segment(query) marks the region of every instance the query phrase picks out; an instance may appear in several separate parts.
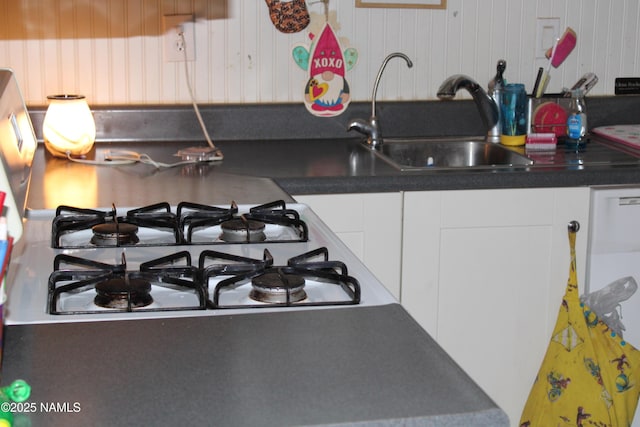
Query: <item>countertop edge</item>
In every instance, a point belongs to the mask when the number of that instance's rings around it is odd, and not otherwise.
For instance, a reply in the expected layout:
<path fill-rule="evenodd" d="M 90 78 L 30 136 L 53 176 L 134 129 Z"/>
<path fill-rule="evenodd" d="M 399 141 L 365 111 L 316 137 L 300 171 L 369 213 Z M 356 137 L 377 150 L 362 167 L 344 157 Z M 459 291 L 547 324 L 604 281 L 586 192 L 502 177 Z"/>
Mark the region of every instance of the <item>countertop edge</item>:
<path fill-rule="evenodd" d="M 415 174 L 349 177 L 278 177 L 272 178 L 277 185 L 291 195 L 336 194 L 345 193 L 368 193 L 414 191 L 435 191 L 458 190 L 528 188 L 587 187 L 605 185 L 623 185 L 640 183 L 640 168 L 621 168 L 604 170 L 539 172 L 515 171 L 500 173 L 485 172 L 481 173 L 453 173 Z"/>

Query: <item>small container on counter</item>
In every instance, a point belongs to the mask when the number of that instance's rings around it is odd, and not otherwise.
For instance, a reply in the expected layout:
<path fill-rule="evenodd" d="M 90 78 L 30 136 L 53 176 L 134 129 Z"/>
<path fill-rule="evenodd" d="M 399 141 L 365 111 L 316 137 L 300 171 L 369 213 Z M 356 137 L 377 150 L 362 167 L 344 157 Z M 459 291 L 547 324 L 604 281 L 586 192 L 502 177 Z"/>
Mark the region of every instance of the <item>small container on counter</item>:
<path fill-rule="evenodd" d="M 583 91 L 580 89 L 576 89 L 571 92 L 571 101 L 569 109 L 569 113 L 567 119 L 567 134 L 566 145 L 570 147 L 573 146 L 579 147 L 584 145 L 587 140 L 587 123 L 586 104 L 585 106 Z"/>
<path fill-rule="evenodd" d="M 524 84 L 516 83 L 505 85 L 502 90 L 501 116 L 502 126 L 500 141 L 503 145 L 516 146 L 521 146 L 525 144 L 527 131 L 527 112 L 528 100 Z"/>

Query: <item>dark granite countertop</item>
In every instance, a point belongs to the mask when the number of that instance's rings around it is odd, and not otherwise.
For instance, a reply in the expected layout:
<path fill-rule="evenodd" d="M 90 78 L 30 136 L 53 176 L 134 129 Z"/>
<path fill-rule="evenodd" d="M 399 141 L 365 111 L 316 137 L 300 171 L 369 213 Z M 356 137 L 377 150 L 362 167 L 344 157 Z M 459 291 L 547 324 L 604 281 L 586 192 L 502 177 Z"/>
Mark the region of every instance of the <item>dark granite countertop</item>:
<path fill-rule="evenodd" d="M 369 117 L 370 103 L 352 103 L 346 113 L 334 118 L 318 118 L 310 115 L 301 104 L 238 105 L 215 105 L 201 106 L 201 113 L 216 144 L 224 151 L 225 159 L 221 164 L 205 167 L 156 172 L 149 166 L 122 167 L 114 175 L 125 180 L 135 176 L 146 182 L 172 176 L 190 176 L 191 181 L 214 182 L 219 173 L 239 180 L 258 179 L 273 179 L 277 185 L 290 194 L 308 194 L 436 190 L 614 185 L 640 183 L 639 151 L 631 151 L 626 160 L 617 155 L 614 162 L 602 161 L 602 153 L 620 153 L 621 146 L 605 144 L 596 137 L 581 154 L 568 151 L 560 144 L 553 155 L 533 155 L 537 161 L 534 167 L 503 170 L 434 170 L 419 172 L 401 172 L 378 158 L 360 143 L 359 135 L 345 131 L 347 123 L 354 118 Z M 98 131 L 98 157 L 102 148 L 118 147 L 150 153 L 155 158 L 169 162 L 177 160 L 173 155 L 179 148 L 206 144 L 191 106 L 159 106 L 155 107 L 105 106 L 94 110 Z M 473 101 L 415 101 L 378 103 L 378 113 L 384 137 L 432 137 L 483 134 L 483 126 Z M 640 96 L 587 98 L 590 126 L 639 123 Z M 36 132 L 39 137 L 44 111 L 43 107 L 33 107 L 30 111 Z M 45 168 L 44 153 L 37 153 L 36 168 Z M 79 165 L 65 165 L 66 171 L 80 171 Z M 37 202 L 44 198 L 38 193 L 30 199 Z"/>
<path fill-rule="evenodd" d="M 502 169 L 440 169 L 420 171 L 400 171 L 378 157 L 358 139 L 229 141 L 216 142 L 225 155 L 223 162 L 157 170 L 153 166 L 140 164 L 123 166 L 90 166 L 53 158 L 40 146 L 34 161 L 28 205 L 31 209 L 54 208 L 60 204 L 87 205 L 87 196 L 94 206 L 110 206 L 114 201 L 121 206 L 138 206 L 143 193 L 148 200 L 147 189 L 154 188 L 153 201 L 167 201 L 174 204 L 184 200 L 223 204 L 235 199 L 239 203 L 262 203 L 278 199 L 291 200 L 291 195 L 473 189 L 565 187 L 640 184 L 640 155 L 626 153 L 598 138 L 593 138 L 583 151 L 567 150 L 561 143 L 553 153 L 537 154 L 534 166 Z M 159 162 L 176 162 L 174 155 L 181 148 L 204 144 L 195 141 L 156 142 L 98 142 L 93 157 L 102 159 L 106 150 L 124 149 L 147 153 Z"/>
<path fill-rule="evenodd" d="M 567 149 L 560 143 L 552 153 L 526 153 L 537 162 L 528 167 L 473 169 L 458 168 L 411 171 L 400 171 L 377 156 L 359 140 L 295 141 L 232 142 L 219 144 L 226 156 L 221 169 L 238 174 L 250 174 L 270 177 L 290 194 L 364 193 L 375 192 L 507 188 L 560 187 L 630 184 L 640 183 L 640 153 L 625 153 L 597 138 L 593 138 L 582 151 Z M 245 160 L 242 153 L 252 153 Z"/>
<path fill-rule="evenodd" d="M 291 197 L 270 178 L 229 172 L 222 164 L 189 165 L 165 169 L 157 169 L 150 165 L 140 164 L 117 166 L 96 166 L 77 163 L 51 156 L 41 144 L 35 152 L 27 203 L 29 210 L 54 209 L 61 205 L 100 208 L 110 207 L 114 203 L 120 207 L 137 207 L 165 201 L 174 206 L 183 201 L 188 201 L 208 204 L 227 205 L 232 201 L 242 204 L 257 204 L 271 202 L 275 200 L 293 201 Z M 98 143 L 94 154 L 99 157 L 107 150 L 119 148 L 149 153 L 155 160 L 171 163 L 178 161 L 173 155 L 178 149 L 188 147 L 183 143 L 163 143 L 139 145 L 128 143 Z"/>
<path fill-rule="evenodd" d="M 10 326 L 6 329 L 3 371 L 3 381 L 25 378 L 33 388 L 29 402 L 36 407 L 15 414 L 16 425 L 81 426 L 94 425 L 197 425 L 236 426 L 338 425 L 484 426 L 489 427 L 508 426 L 507 417 L 397 303 L 385 306 L 190 318 Z M 40 406 L 49 402 L 67 404 L 68 411 L 48 413 Z"/>

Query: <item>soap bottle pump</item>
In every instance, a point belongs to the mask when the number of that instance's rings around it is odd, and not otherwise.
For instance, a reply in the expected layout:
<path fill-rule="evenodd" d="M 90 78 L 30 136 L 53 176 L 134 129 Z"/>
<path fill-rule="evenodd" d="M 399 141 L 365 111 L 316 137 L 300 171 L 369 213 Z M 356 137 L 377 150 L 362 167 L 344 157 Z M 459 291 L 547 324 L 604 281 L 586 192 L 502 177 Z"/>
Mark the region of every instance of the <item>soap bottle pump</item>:
<path fill-rule="evenodd" d="M 494 127 L 489 130 L 487 137 L 487 141 L 496 143 L 500 143 L 501 127 L 501 103 L 502 93 L 505 83 L 503 74 L 506 69 L 506 61 L 502 59 L 497 61 L 496 70 L 496 76 L 489 82 L 488 87 L 489 91 L 488 95 L 491 97 L 498 108 L 499 115 L 498 120 Z"/>

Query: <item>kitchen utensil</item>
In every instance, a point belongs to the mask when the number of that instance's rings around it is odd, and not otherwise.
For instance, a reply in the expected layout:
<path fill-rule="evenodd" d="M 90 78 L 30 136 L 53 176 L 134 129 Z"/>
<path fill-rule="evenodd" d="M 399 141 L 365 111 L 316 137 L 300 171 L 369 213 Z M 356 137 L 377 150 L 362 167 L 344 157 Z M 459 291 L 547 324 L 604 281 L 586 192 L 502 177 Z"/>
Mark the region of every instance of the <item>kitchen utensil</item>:
<path fill-rule="evenodd" d="M 539 98 L 545 92 L 549 82 L 551 65 L 555 68 L 560 66 L 572 51 L 575 47 L 577 39 L 575 31 L 569 27 L 567 28 L 561 37 L 557 39 L 552 48 L 547 51 L 545 56 L 549 59 L 546 70 L 543 74 L 541 81 L 535 96 Z"/>
<path fill-rule="evenodd" d="M 571 92 L 578 89 L 582 90 L 583 96 L 587 94 L 598 82 L 598 76 L 591 72 L 588 72 L 583 75 L 571 88 L 569 91 L 564 91 L 564 97 L 571 97 Z"/>
<path fill-rule="evenodd" d="M 540 67 L 536 76 L 536 78 L 532 92 L 532 96 L 535 97 L 537 93 L 540 86 L 541 80 L 544 72 L 544 68 Z"/>
<path fill-rule="evenodd" d="M 554 48 L 548 49 L 545 55 L 550 61 L 551 65 L 555 68 L 559 67 L 573 50 L 575 48 L 577 40 L 577 36 L 573 28 L 567 27 L 565 31 L 558 41 L 556 46 Z"/>
<path fill-rule="evenodd" d="M 550 59 L 547 64 L 547 66 L 543 73 L 537 90 L 535 94 L 536 98 L 540 98 L 544 93 L 549 82 L 550 76 L 550 72 L 552 60 Z M 559 42 L 559 39 L 556 39 L 551 52 L 551 58 L 553 58 L 555 54 L 555 51 Z"/>

